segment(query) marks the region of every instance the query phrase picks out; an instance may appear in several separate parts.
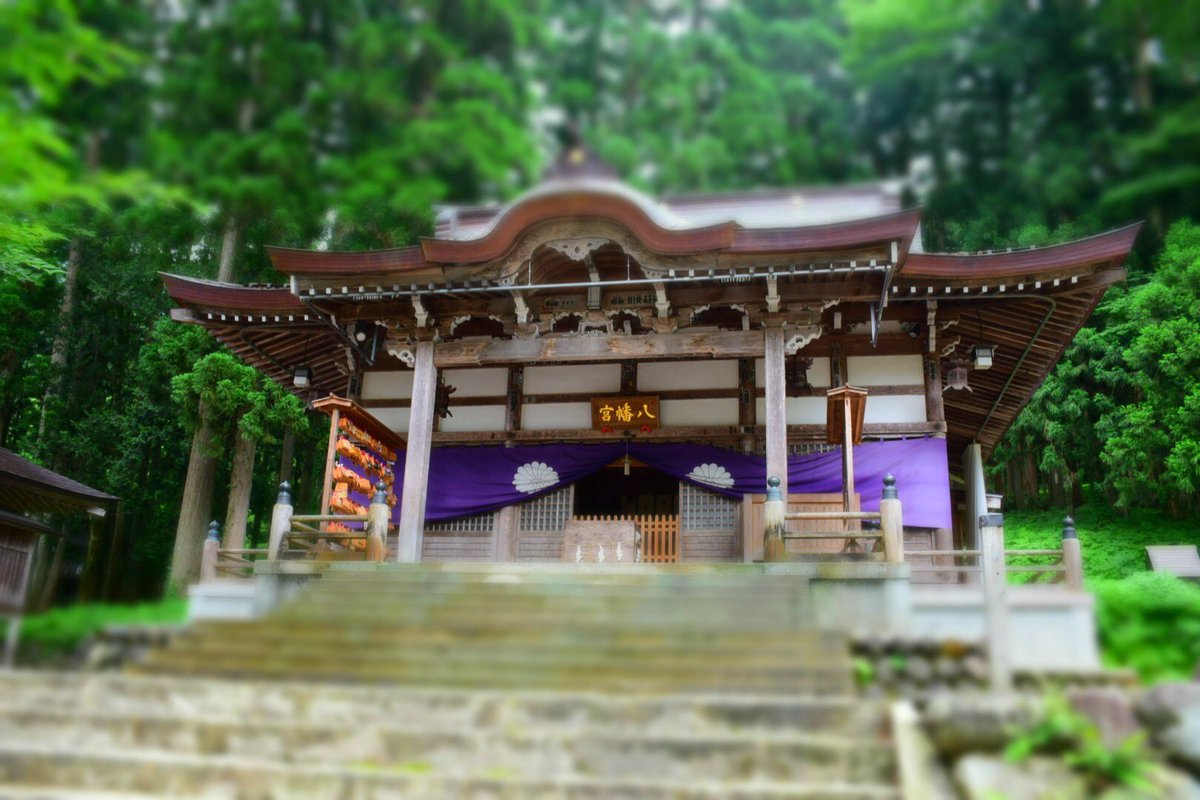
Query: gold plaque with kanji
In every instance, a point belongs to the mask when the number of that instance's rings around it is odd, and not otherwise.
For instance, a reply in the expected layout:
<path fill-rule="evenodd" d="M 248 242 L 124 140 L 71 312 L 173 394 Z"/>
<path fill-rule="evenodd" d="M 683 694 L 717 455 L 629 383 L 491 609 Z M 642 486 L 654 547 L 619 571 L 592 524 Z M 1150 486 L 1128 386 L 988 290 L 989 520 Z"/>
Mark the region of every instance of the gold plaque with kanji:
<path fill-rule="evenodd" d="M 607 431 L 654 429 L 660 428 L 659 396 L 634 396 L 604 397 L 592 399 L 592 424 L 594 430 Z"/>

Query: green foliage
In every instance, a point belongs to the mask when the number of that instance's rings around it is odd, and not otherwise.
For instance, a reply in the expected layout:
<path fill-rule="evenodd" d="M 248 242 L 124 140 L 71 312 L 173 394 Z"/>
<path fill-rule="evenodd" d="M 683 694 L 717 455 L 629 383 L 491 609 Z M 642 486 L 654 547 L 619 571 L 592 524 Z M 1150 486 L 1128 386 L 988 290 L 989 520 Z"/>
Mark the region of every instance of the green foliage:
<path fill-rule="evenodd" d="M 275 443 L 275 432 L 290 427 L 301 432 L 308 426 L 303 406 L 297 398 L 257 370 L 241 363 L 226 351 L 217 351 L 200 358 L 187 373 L 174 376 L 171 380 L 171 395 L 183 409 L 185 417 L 195 427 L 201 407 L 215 421 L 235 422 L 239 433 L 256 441 Z"/>
<path fill-rule="evenodd" d="M 0 4 L 0 276 L 28 281 L 61 270 L 48 249 L 66 233 L 50 211 L 54 205 L 71 202 L 99 207 L 125 180 L 115 175 L 82 177 L 82 157 L 53 119 L 66 94 L 79 85 L 110 82 L 133 62 L 130 52 L 100 35 L 96 30 L 81 21 L 76 5 L 68 0 L 15 0 Z"/>
<path fill-rule="evenodd" d="M 1200 663 L 1200 586 L 1163 573 L 1142 572 L 1120 580 L 1098 581 L 1091 585 L 1097 599 L 1097 620 L 1102 651 L 1107 665 L 1135 669 L 1144 680 L 1191 679 Z"/>
<path fill-rule="evenodd" d="M 1167 509 L 1174 517 L 1200 516 L 1200 321 L 1200 226 L 1183 220 L 1171 227 L 1152 275 L 1127 291 L 1114 292 L 1098 313 L 1097 328 L 1083 330 L 1068 349 L 1062 361 L 1017 420 L 996 454 L 995 480 L 1004 481 L 1019 505 L 1027 488 L 1013 484 L 1013 469 L 1024 458 L 1034 459 L 1041 474 L 1064 486 L 1067 498 L 1086 483 L 1103 490 L 1118 509 L 1145 507 Z"/>
<path fill-rule="evenodd" d="M 1200 544 L 1200 531 L 1192 520 L 1175 520 L 1161 510 L 1138 508 L 1120 516 L 1101 498 L 1095 498 L 1074 511 L 1075 524 L 1080 542 L 1085 576 L 1090 580 L 1115 580 L 1143 572 L 1147 567 L 1145 547 L 1150 545 L 1173 544 Z M 1005 516 L 1005 539 L 1007 549 L 1051 549 L 1061 546 L 1062 511 L 1009 512 Z"/>
<path fill-rule="evenodd" d="M 861 689 L 871 685 L 876 681 L 877 677 L 876 671 L 873 664 L 869 659 L 862 657 L 855 657 L 852 661 L 852 666 L 856 683 Z"/>
<path fill-rule="evenodd" d="M 85 640 L 107 627 L 122 625 L 162 625 L 182 623 L 186 617 L 187 601 L 181 598 L 171 598 L 159 602 L 133 605 L 99 604 L 78 604 L 24 617 L 21 624 L 20 641 L 23 647 L 31 646 L 44 653 L 70 654 Z"/>
<path fill-rule="evenodd" d="M 1038 753 L 1060 756 L 1066 764 L 1083 777 L 1089 790 L 1097 792 L 1114 787 L 1125 787 L 1138 790 L 1153 790 L 1157 764 L 1146 751 L 1143 734 L 1136 734 L 1118 745 L 1110 746 L 1105 743 L 1098 728 L 1090 719 L 1074 710 L 1061 694 L 1046 695 L 1039 719 L 1028 728 L 1016 732 L 1005 751 L 1005 758 L 1018 763 Z"/>

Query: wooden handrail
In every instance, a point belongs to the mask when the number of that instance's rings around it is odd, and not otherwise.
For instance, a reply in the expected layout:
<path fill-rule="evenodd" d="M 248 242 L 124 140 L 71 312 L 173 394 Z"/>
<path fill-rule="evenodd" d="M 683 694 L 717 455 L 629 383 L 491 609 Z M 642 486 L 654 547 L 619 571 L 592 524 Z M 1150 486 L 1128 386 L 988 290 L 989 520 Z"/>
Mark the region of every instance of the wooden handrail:
<path fill-rule="evenodd" d="M 813 511 L 809 512 L 789 512 L 784 514 L 785 520 L 880 520 L 882 515 L 878 512 L 830 511 Z"/>
<path fill-rule="evenodd" d="M 874 531 L 822 532 L 792 532 L 784 531 L 782 538 L 786 540 L 809 540 L 832 539 L 883 539 L 883 533 Z"/>
<path fill-rule="evenodd" d="M 299 522 L 303 523 L 312 522 L 365 522 L 369 519 L 367 514 L 356 515 L 317 514 L 319 515 L 292 515 L 289 519 L 293 522 Z"/>

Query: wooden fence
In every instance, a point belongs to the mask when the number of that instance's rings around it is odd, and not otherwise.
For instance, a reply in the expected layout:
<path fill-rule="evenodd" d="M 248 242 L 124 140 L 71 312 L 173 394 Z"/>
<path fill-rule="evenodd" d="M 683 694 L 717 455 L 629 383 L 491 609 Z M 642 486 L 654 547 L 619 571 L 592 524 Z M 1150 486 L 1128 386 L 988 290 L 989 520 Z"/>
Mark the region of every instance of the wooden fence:
<path fill-rule="evenodd" d="M 647 563 L 677 563 L 680 559 L 680 521 L 678 515 L 648 515 L 632 517 L 642 535 L 642 560 Z"/>

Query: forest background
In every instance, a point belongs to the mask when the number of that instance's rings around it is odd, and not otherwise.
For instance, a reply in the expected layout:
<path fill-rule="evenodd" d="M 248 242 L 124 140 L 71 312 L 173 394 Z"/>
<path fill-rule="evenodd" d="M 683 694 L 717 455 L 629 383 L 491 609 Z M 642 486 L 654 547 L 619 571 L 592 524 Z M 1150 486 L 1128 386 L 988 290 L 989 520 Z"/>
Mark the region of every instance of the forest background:
<path fill-rule="evenodd" d="M 927 250 L 973 250 L 1048 244 L 1145 219 L 1126 283 L 1113 289 L 991 459 L 993 480 L 1011 508 L 1072 508 L 1086 495 L 1120 510 L 1146 508 L 1173 518 L 1200 517 L 1200 230 L 1190 220 L 1200 216 L 1200 4 L 1158 0 L 445 0 L 6 0 L 0 3 L 0 444 L 125 500 L 120 598 L 153 596 L 166 578 L 202 383 L 215 372 L 235 381 L 215 486 L 228 487 L 237 438 L 254 474 L 248 505 L 251 539 L 261 539 L 279 475 L 291 475 L 302 507 L 315 502 L 324 432 L 274 408 L 264 379 L 219 356 L 207 333 L 169 322 L 159 271 L 244 282 L 278 282 L 263 245 L 354 249 L 405 245 L 431 230 L 434 203 L 506 200 L 533 183 L 557 148 L 555 132 L 574 122 L 594 149 L 632 183 L 655 194 L 895 179 L 925 208 L 923 232 Z M 75 564 L 83 558 L 87 522 L 65 519 Z M 212 516 L 223 519 L 228 499 L 218 489 Z"/>

